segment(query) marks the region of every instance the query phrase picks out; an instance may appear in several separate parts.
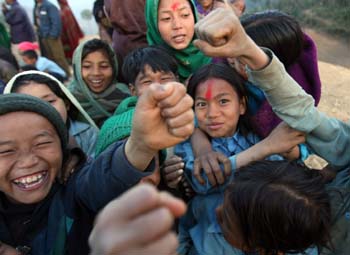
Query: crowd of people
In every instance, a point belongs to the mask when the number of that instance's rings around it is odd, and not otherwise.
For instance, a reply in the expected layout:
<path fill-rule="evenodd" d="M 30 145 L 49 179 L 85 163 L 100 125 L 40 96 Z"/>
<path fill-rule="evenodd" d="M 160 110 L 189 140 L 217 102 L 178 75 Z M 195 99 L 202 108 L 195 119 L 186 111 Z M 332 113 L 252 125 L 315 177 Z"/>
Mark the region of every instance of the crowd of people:
<path fill-rule="evenodd" d="M 48 0 L 34 0 L 33 25 L 25 11 L 16 0 L 5 0 L 2 9 L 10 34 L 2 24 L 0 28 L 0 124 L 0 254 L 12 255 L 43 254 L 121 254 L 238 255 L 250 254 L 265 255 L 304 254 L 309 255 L 348 254 L 350 247 L 350 198 L 349 175 L 350 125 L 321 113 L 317 108 L 321 95 L 321 83 L 317 63 L 317 50 L 312 38 L 305 33 L 295 18 L 276 9 L 246 15 L 245 0 L 96 0 L 92 8 L 99 30 L 99 39 L 81 40 L 83 34 L 66 0 L 58 0 L 60 10 Z M 310 169 L 304 162 L 313 153 L 327 160 L 330 165 L 320 170 Z"/>

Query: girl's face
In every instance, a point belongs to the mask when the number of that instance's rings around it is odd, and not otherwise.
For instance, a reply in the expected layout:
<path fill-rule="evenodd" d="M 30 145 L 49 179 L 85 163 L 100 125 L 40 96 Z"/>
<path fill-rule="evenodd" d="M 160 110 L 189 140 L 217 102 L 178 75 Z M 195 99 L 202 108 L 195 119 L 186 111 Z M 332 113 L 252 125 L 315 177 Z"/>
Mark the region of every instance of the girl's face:
<path fill-rule="evenodd" d="M 194 34 L 194 28 L 195 20 L 194 15 L 192 11 L 190 3 L 186 0 L 160 0 L 158 11 L 158 29 L 160 34 L 162 38 L 168 45 L 177 50 L 185 49 L 189 45 L 193 38 Z"/>
<path fill-rule="evenodd" d="M 63 99 L 57 96 L 47 85 L 39 83 L 33 81 L 29 84 L 20 86 L 17 90 L 16 93 L 27 94 L 41 99 L 49 103 L 58 111 L 62 118 L 65 123 L 66 123 L 68 117 L 67 108 L 68 108 Z"/>
<path fill-rule="evenodd" d="M 29 112 L 14 112 L 0 116 L 0 190 L 12 201 L 16 203 L 32 204 L 43 200 L 48 194 L 55 180 L 57 173 L 61 169 L 63 156 L 59 137 L 53 125 L 44 117 L 35 113 Z"/>
<path fill-rule="evenodd" d="M 223 79 L 212 78 L 198 85 L 195 96 L 195 113 L 198 122 L 199 128 L 205 132 L 211 137 L 228 137 L 233 136 L 237 129 L 237 126 L 240 116 L 244 114 L 246 110 L 246 106 L 244 100 L 241 100 L 231 85 Z"/>
<path fill-rule="evenodd" d="M 198 0 L 197 2 L 201 5 L 203 9 L 207 10 L 211 8 L 213 4 L 214 0 Z"/>
<path fill-rule="evenodd" d="M 101 93 L 107 89 L 111 85 L 113 78 L 113 73 L 112 66 L 109 60 L 107 53 L 103 50 L 99 50 L 90 53 L 84 58 L 82 62 L 82 66 L 81 70 L 83 79 L 91 91 L 95 93 Z"/>

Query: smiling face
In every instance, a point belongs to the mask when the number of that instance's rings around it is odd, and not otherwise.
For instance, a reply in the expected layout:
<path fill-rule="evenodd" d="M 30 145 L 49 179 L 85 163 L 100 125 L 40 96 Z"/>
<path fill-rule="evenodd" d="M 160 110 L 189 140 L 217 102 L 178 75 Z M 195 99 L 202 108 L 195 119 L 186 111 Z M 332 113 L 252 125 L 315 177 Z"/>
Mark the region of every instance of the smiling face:
<path fill-rule="evenodd" d="M 59 97 L 52 91 L 50 89 L 47 85 L 37 83 L 33 81 L 27 85 L 23 85 L 14 92 L 18 93 L 30 95 L 37 97 L 49 103 L 58 111 L 62 118 L 65 123 L 66 123 L 68 116 L 67 110 L 67 106 L 62 98 Z"/>
<path fill-rule="evenodd" d="M 100 50 L 89 53 L 82 61 L 82 66 L 81 70 L 83 79 L 91 91 L 95 93 L 101 93 L 107 89 L 111 85 L 113 78 L 113 73 L 112 66 L 107 55 L 104 50 Z"/>
<path fill-rule="evenodd" d="M 157 71 L 155 73 L 149 65 L 145 65 L 143 72 L 140 72 L 137 76 L 135 80 L 135 84 L 130 86 L 130 89 L 133 95 L 140 96 L 143 92 L 146 89 L 153 83 L 165 84 L 166 83 L 172 81 L 176 81 L 177 79 L 175 75 L 171 72 L 167 72 Z"/>
<path fill-rule="evenodd" d="M 32 204 L 43 200 L 48 194 L 62 165 L 62 152 L 60 140 L 54 127 L 49 121 L 40 115 L 30 112 L 14 112 L 0 116 L 0 155 L 0 189 L 12 202 L 19 203 Z"/>
<path fill-rule="evenodd" d="M 247 109 L 243 100 L 240 100 L 236 92 L 230 84 L 224 80 L 215 78 L 212 78 L 198 85 L 195 95 L 195 112 L 198 122 L 199 128 L 205 132 L 211 137 L 217 138 L 218 137 L 230 137 L 236 132 L 238 123 L 240 116 L 244 114 Z"/>
<path fill-rule="evenodd" d="M 168 45 L 177 50 L 181 50 L 186 48 L 192 40 L 194 35 L 194 28 L 195 20 L 193 12 L 190 3 L 186 0 L 161 0 L 159 4 L 158 13 L 158 29 L 160 34 L 162 38 Z"/>

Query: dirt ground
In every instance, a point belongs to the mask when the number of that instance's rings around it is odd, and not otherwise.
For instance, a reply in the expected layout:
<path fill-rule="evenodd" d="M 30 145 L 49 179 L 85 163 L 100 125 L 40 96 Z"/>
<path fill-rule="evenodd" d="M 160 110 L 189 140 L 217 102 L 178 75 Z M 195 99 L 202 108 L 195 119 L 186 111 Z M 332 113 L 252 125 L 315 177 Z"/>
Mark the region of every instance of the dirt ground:
<path fill-rule="evenodd" d="M 344 121 L 350 121 L 350 42 L 345 42 L 306 28 L 306 31 L 313 39 L 316 42 L 318 50 L 319 68 L 322 84 L 322 92 L 320 104 L 318 106 L 320 110 L 326 113 L 330 116 L 335 117 Z M 321 160 L 313 158 L 309 160 L 310 165 L 317 168 L 320 168 L 326 163 Z"/>

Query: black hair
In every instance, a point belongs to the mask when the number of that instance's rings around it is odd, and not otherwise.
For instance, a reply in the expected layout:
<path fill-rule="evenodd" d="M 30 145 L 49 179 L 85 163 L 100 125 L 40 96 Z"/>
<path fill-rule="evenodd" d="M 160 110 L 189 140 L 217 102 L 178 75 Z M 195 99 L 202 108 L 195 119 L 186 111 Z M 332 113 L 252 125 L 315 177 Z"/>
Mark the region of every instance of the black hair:
<path fill-rule="evenodd" d="M 229 227 L 234 222 L 241 234 L 244 245 L 249 249 L 258 249 L 263 251 L 267 254 L 275 255 L 279 252 L 286 253 L 301 253 L 310 246 L 327 247 L 330 241 L 331 209 L 329 196 L 325 188 L 325 182 L 322 175 L 316 170 L 311 170 L 294 162 L 280 161 L 259 161 L 243 167 L 236 172 L 232 183 L 228 185 L 225 191 L 223 210 L 221 216 L 223 231 L 226 235 L 230 233 Z"/>
<path fill-rule="evenodd" d="M 38 71 L 39 70 L 35 67 L 37 66 L 31 65 L 25 65 L 21 67 L 21 71 L 27 71 L 34 70 Z"/>
<path fill-rule="evenodd" d="M 158 72 L 156 71 L 165 72 L 172 72 L 176 76 L 178 76 L 178 64 L 175 58 L 167 51 L 163 48 L 156 46 L 145 47 L 136 49 L 129 53 L 124 60 L 122 71 L 123 76 L 128 84 L 134 84 L 137 77 L 139 73 L 143 73 L 146 65 L 150 66 L 153 72 Z"/>
<path fill-rule="evenodd" d="M 275 10 L 270 10 L 244 16 L 241 20 L 242 25 L 247 33 L 258 46 L 270 48 L 286 67 L 286 68 L 297 61 L 304 47 L 304 36 L 301 27 L 295 18 L 285 13 Z"/>
<path fill-rule="evenodd" d="M 38 74 L 25 74 L 27 75 L 22 75 L 16 78 L 16 79 L 13 84 L 12 91 L 14 93 L 18 91 L 20 87 L 28 85 L 32 83 L 33 82 L 40 84 L 44 84 L 58 97 L 62 99 L 67 104 L 69 104 L 68 116 L 73 120 L 77 119 L 79 111 L 78 110 L 70 101 L 65 94 L 61 89 L 58 83 L 54 80 L 53 80 L 46 76 Z M 68 118 L 66 123 L 68 128 L 69 128 L 69 120 Z"/>
<path fill-rule="evenodd" d="M 116 63 L 116 55 L 115 53 L 108 44 L 108 43 L 102 40 L 98 39 L 94 39 L 87 41 L 84 46 L 82 52 L 82 57 L 81 61 L 83 61 L 88 54 L 98 51 L 103 51 L 107 56 L 109 62 L 112 67 L 113 73 L 113 79 L 115 79 L 118 75 Z"/>
<path fill-rule="evenodd" d="M 226 64 L 221 63 L 219 64 L 215 64 L 211 63 L 213 64 L 208 64 L 200 68 L 190 77 L 187 88 L 187 92 L 195 101 L 195 96 L 198 85 L 209 79 L 214 78 L 221 79 L 229 83 L 237 94 L 240 100 L 244 100 L 247 105 L 248 99 L 248 93 L 245 87 L 245 82 L 243 78 L 232 68 Z M 240 116 L 239 121 L 237 126 L 241 134 L 245 136 L 250 132 L 254 132 L 253 126 L 251 124 L 250 115 L 248 107 L 246 107 L 246 112 Z"/>
<path fill-rule="evenodd" d="M 38 57 L 38 54 L 33 50 L 29 50 L 25 51 L 20 55 L 25 56 L 30 59 L 36 59 L 37 61 Z"/>

